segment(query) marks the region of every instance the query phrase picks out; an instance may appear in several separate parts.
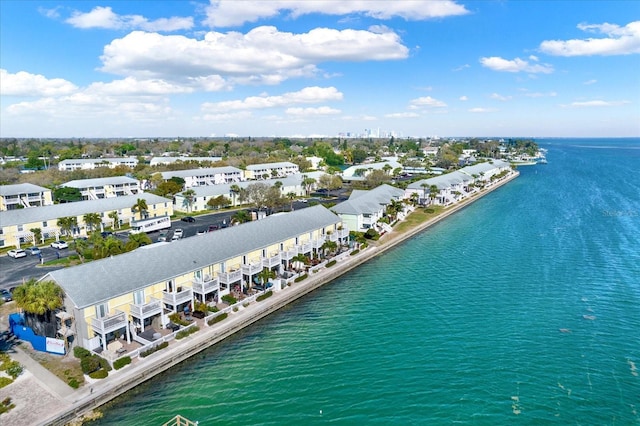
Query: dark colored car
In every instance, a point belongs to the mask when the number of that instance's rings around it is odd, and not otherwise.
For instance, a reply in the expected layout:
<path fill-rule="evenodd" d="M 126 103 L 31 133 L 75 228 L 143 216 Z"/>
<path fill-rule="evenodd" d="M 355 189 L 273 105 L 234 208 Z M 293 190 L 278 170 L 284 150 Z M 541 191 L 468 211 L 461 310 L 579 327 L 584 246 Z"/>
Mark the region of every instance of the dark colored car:
<path fill-rule="evenodd" d="M 186 216 L 181 218 L 181 221 L 188 222 L 195 222 L 195 218 L 194 218 L 190 216 Z"/>
<path fill-rule="evenodd" d="M 212 232 L 218 229 L 218 226 L 216 225 L 209 225 L 208 230 L 208 232 Z"/>
<path fill-rule="evenodd" d="M 108 238 L 108 237 L 113 235 L 113 232 L 107 231 L 100 233 L 103 238 Z"/>

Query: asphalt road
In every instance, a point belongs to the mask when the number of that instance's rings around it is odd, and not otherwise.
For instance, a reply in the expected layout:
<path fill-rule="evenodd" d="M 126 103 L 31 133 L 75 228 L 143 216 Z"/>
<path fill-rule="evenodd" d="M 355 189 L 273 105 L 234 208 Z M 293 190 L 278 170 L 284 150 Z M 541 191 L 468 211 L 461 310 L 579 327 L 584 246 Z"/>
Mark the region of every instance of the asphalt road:
<path fill-rule="evenodd" d="M 48 272 L 62 268 L 64 266 L 48 267 L 41 267 L 39 257 L 30 255 L 24 258 L 14 259 L 6 255 L 0 256 L 0 288 L 12 289 L 31 278 L 39 279 Z M 172 221 L 172 227 L 168 230 L 152 232 L 148 234 L 154 244 L 162 233 L 166 234 L 167 241 L 170 241 L 176 229 L 180 228 L 184 230 L 183 238 L 188 238 L 196 235 L 198 231 L 202 230 L 206 231 L 210 225 L 217 226 L 219 230 L 224 225 L 229 225 L 232 217 L 236 212 L 235 210 L 196 216 L 194 222 L 186 222 L 179 220 Z M 69 249 L 58 250 L 48 247 L 42 249 L 42 257 L 45 262 L 55 259 L 58 253 L 61 258 L 75 254 L 75 250 Z M 294 211 L 308 207 L 309 202 L 294 201 L 293 205 Z M 125 242 L 128 238 L 128 232 L 115 233 L 117 237 Z M 319 199 L 311 199 L 319 202 L 326 201 Z M 340 200 L 325 200 L 335 202 Z"/>

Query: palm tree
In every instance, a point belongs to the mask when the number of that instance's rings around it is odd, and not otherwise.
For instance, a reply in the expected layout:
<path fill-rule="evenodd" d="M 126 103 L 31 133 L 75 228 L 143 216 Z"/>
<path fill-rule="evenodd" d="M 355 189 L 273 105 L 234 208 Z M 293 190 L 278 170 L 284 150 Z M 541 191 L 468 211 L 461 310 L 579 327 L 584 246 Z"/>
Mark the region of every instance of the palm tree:
<path fill-rule="evenodd" d="M 233 206 L 236 206 L 236 198 L 237 194 L 239 194 L 241 189 L 240 188 L 237 184 L 234 184 L 230 186 L 230 190 L 232 195 L 233 201 Z"/>
<path fill-rule="evenodd" d="M 246 210 L 240 210 L 233 215 L 231 221 L 232 224 L 239 224 L 247 222 L 251 220 L 251 218 L 249 214 Z"/>
<path fill-rule="evenodd" d="M 316 182 L 316 180 L 315 179 L 310 177 L 304 176 L 302 183 L 304 185 L 306 194 L 308 196 L 310 192 L 312 187 Z"/>
<path fill-rule="evenodd" d="M 423 191 L 423 200 L 424 200 L 428 199 L 427 198 L 426 188 L 429 187 L 429 184 L 425 182 L 423 182 L 419 185 L 422 187 Z M 426 200 L 425 202 L 426 205 Z"/>
<path fill-rule="evenodd" d="M 183 198 L 184 196 L 183 206 L 186 206 L 188 211 L 191 211 L 192 208 L 196 197 L 195 198 L 196 192 L 192 189 L 188 189 L 182 193 Z"/>
<path fill-rule="evenodd" d="M 151 244 L 152 242 L 149 236 L 145 233 L 137 233 L 129 235 L 127 243 L 125 245 L 125 251 L 131 251 L 141 246 Z"/>
<path fill-rule="evenodd" d="M 108 217 L 112 219 L 113 221 L 113 229 L 118 229 L 120 225 L 119 220 L 119 215 L 117 210 L 114 210 L 108 214 Z"/>
<path fill-rule="evenodd" d="M 136 202 L 137 203 L 132 206 L 132 210 L 134 213 L 138 212 L 139 214 L 140 219 L 147 216 L 148 206 L 146 200 L 142 198 L 138 198 Z"/>
<path fill-rule="evenodd" d="M 33 228 L 29 231 L 33 233 L 33 244 L 35 247 L 38 243 L 42 243 L 43 242 L 43 238 L 42 230 L 39 228 Z"/>
<path fill-rule="evenodd" d="M 83 216 L 83 219 L 87 227 L 91 231 L 93 231 L 95 226 L 100 225 L 102 221 L 101 218 L 100 214 L 96 213 L 88 213 Z"/>
<path fill-rule="evenodd" d="M 24 310 L 26 319 L 31 327 L 35 329 L 42 329 L 41 325 L 32 323 L 34 321 L 29 321 L 27 317 L 34 316 L 38 317 L 36 323 L 41 322 L 51 323 L 51 314 L 56 310 L 63 306 L 63 302 L 64 294 L 61 288 L 53 281 L 38 281 L 33 277 L 18 287 L 13 291 L 13 297 L 18 307 Z"/>
<path fill-rule="evenodd" d="M 87 240 L 83 239 L 77 239 L 75 242 L 75 250 L 79 257 L 82 263 L 84 263 L 85 255 L 84 257 L 85 252 L 88 247 L 88 243 Z"/>
<path fill-rule="evenodd" d="M 439 190 L 437 186 L 435 185 L 431 185 L 430 188 L 430 196 L 432 200 L 432 202 L 434 201 L 439 192 Z"/>
<path fill-rule="evenodd" d="M 57 226 L 60 227 L 61 230 L 63 234 L 71 236 L 72 232 L 72 229 L 77 226 L 77 217 L 73 216 L 75 217 L 65 217 L 59 218 L 57 222 Z"/>
<path fill-rule="evenodd" d="M 329 253 L 333 252 L 338 249 L 338 244 L 333 241 L 327 240 L 322 244 L 321 248 L 323 252 L 324 255 L 326 255 L 327 250 Z"/>
<path fill-rule="evenodd" d="M 276 276 L 276 272 L 270 269 L 265 267 L 261 272 L 257 274 L 258 277 L 262 283 L 264 289 L 266 289 L 266 285 L 269 280 L 275 278 Z"/>
<path fill-rule="evenodd" d="M 293 211 L 293 201 L 295 200 L 296 196 L 297 195 L 293 192 L 290 192 L 286 194 L 286 197 L 290 200 L 291 206 L 290 205 L 290 210 Z"/>

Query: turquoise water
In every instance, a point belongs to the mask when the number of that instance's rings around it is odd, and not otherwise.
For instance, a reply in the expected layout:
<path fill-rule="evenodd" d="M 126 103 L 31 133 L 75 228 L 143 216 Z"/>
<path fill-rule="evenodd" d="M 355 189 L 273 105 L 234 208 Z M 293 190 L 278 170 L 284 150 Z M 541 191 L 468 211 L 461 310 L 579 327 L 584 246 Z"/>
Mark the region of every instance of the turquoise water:
<path fill-rule="evenodd" d="M 160 425 L 178 413 L 202 425 L 297 424 L 459 424 L 482 425 L 511 424 L 640 425 L 640 139 L 601 140 L 539 140 L 548 151 L 548 165 L 522 167 L 519 178 L 407 242 L 200 355 L 125 395 L 107 408 L 100 425 Z"/>

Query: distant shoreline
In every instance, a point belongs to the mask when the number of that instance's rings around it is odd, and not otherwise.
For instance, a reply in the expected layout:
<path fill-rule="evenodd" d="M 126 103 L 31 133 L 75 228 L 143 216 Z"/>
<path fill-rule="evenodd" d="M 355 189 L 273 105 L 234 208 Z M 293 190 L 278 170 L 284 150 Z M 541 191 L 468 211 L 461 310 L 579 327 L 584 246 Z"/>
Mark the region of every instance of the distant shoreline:
<path fill-rule="evenodd" d="M 274 292 L 273 296 L 261 302 L 255 302 L 235 313 L 231 314 L 226 320 L 209 327 L 205 327 L 198 332 L 183 340 L 174 348 L 168 348 L 120 370 L 111 372 L 108 378 L 85 386 L 72 394 L 75 398 L 68 407 L 63 407 L 40 425 L 64 425 L 104 405 L 153 377 L 190 358 L 194 355 L 220 342 L 241 330 L 341 276 L 423 231 L 504 185 L 520 175 L 516 170 L 513 174 L 459 203 L 448 207 L 438 215 L 404 232 L 393 231 L 382 236 L 378 242 L 371 245 L 357 254 L 340 261 L 334 267 L 321 269 L 317 273 L 309 274 L 307 279 L 280 291 Z"/>

